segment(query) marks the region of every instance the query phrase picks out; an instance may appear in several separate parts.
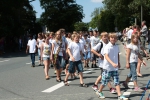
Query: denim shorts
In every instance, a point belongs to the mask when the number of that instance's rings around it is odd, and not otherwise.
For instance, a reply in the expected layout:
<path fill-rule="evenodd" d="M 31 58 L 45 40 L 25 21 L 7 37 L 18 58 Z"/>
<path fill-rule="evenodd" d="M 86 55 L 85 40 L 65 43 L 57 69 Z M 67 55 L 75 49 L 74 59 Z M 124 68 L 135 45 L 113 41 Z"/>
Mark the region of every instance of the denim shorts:
<path fill-rule="evenodd" d="M 130 63 L 130 73 L 128 75 L 129 78 L 132 78 L 133 81 L 137 81 L 137 71 L 136 73 L 137 66 L 137 62 L 132 62 L 134 63 Z"/>
<path fill-rule="evenodd" d="M 85 53 L 84 54 L 84 60 L 90 59 L 91 57 L 91 52 L 89 51 Z"/>
<path fill-rule="evenodd" d="M 74 61 L 69 61 L 69 69 L 68 67 L 69 73 L 75 73 L 75 66 L 77 68 L 78 72 L 83 72 L 83 68 L 81 60 L 77 61 L 72 62 Z"/>
<path fill-rule="evenodd" d="M 96 61 L 97 55 L 96 55 L 92 53 L 91 54 L 91 59 L 92 61 Z"/>
<path fill-rule="evenodd" d="M 49 57 L 43 57 L 43 61 L 47 60 L 51 60 L 50 59 Z"/>
<path fill-rule="evenodd" d="M 106 86 L 104 85 L 108 85 L 107 84 L 110 80 L 111 76 L 114 81 L 114 85 L 116 86 L 119 85 L 119 76 L 118 71 L 108 71 L 104 69 L 102 75 L 102 81 L 101 79 L 102 85 Z"/>
<path fill-rule="evenodd" d="M 58 56 L 56 63 L 56 68 L 58 69 L 66 67 L 65 66 L 65 61 L 63 57 L 64 56 Z"/>

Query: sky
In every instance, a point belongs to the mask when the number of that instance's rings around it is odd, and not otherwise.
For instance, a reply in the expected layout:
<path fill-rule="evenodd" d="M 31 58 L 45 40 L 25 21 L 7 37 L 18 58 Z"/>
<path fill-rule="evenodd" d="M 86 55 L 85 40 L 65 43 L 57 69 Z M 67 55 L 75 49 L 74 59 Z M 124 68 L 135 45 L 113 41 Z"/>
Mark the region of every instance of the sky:
<path fill-rule="evenodd" d="M 102 1 L 104 0 L 76 0 L 76 3 L 79 5 L 83 6 L 83 12 L 85 16 L 82 21 L 85 22 L 90 22 L 92 18 L 91 19 L 91 14 L 94 10 L 96 8 L 103 7 Z M 37 18 L 40 18 L 40 15 L 43 14 L 41 13 L 45 11 L 40 7 L 40 3 L 39 0 L 35 0 L 35 1 L 31 3 L 31 4 L 36 12 L 37 12 L 36 15 Z"/>

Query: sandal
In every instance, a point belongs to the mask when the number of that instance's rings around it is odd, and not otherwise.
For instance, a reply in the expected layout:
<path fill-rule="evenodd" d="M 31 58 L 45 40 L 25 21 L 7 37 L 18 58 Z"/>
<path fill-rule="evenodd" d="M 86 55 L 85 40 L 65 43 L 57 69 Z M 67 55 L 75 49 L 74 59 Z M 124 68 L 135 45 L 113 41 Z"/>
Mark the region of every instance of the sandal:
<path fill-rule="evenodd" d="M 69 86 L 68 82 L 67 81 L 63 81 L 65 86 Z"/>
<path fill-rule="evenodd" d="M 56 82 L 61 82 L 61 80 L 60 79 L 56 79 Z"/>
<path fill-rule="evenodd" d="M 48 76 L 46 76 L 46 80 L 49 80 L 51 78 Z"/>
<path fill-rule="evenodd" d="M 83 83 L 84 84 L 80 84 L 80 87 L 88 87 L 88 85 L 87 85 Z"/>

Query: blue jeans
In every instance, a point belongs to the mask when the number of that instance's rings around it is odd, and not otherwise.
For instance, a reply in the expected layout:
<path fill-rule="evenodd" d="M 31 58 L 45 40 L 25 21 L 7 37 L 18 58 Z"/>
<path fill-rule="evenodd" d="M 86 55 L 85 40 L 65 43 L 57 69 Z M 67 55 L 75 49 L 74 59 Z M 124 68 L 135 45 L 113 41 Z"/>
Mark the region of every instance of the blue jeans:
<path fill-rule="evenodd" d="M 90 59 L 91 57 L 91 52 L 89 51 L 85 53 L 84 54 L 84 60 Z"/>
<path fill-rule="evenodd" d="M 77 68 L 78 72 L 83 72 L 83 68 L 81 60 L 77 61 L 73 61 L 75 62 L 71 61 L 69 63 L 69 73 L 75 73 L 75 66 Z"/>
<path fill-rule="evenodd" d="M 35 65 L 35 53 L 30 53 L 31 61 L 32 61 L 32 65 Z"/>
<path fill-rule="evenodd" d="M 137 71 L 136 73 L 137 66 L 137 62 L 132 62 L 134 63 L 130 63 L 130 74 L 129 72 L 128 77 L 131 78 L 131 76 L 133 81 L 137 81 Z"/>
<path fill-rule="evenodd" d="M 65 61 L 63 57 L 64 56 L 58 56 L 56 66 L 57 69 L 64 68 L 65 66 Z"/>

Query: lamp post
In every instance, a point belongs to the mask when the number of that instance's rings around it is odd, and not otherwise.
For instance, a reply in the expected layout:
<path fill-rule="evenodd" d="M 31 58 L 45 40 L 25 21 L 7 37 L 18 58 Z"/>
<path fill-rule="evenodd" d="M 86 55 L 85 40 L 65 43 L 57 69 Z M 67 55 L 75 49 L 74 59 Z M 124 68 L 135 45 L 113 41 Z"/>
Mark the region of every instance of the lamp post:
<path fill-rule="evenodd" d="M 142 25 L 143 17 L 143 11 L 142 0 L 140 0 L 141 4 L 141 23 Z"/>

